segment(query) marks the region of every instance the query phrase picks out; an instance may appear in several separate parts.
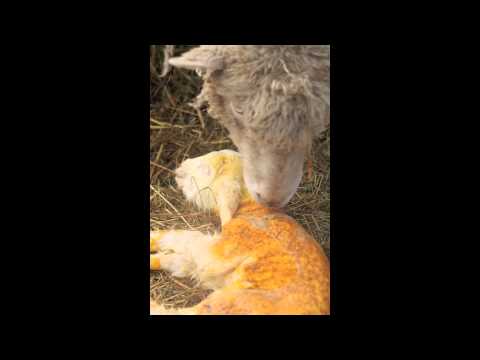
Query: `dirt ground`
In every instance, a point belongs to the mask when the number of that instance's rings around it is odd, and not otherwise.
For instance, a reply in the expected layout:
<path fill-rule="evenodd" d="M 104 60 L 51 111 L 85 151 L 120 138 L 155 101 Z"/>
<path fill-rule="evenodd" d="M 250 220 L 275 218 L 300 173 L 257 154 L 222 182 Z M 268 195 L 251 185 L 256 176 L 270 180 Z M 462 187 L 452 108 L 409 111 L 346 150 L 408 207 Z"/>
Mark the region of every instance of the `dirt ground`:
<path fill-rule="evenodd" d="M 160 78 L 163 62 L 163 45 L 151 46 L 150 73 L 150 229 L 192 229 L 211 232 L 219 229 L 219 219 L 212 214 L 203 214 L 186 202 L 177 189 L 172 171 L 185 159 L 205 154 L 211 151 L 226 149 L 237 150 L 229 138 L 227 130 L 222 127 L 204 111 L 198 112 L 188 105 L 201 90 L 201 79 L 192 71 L 172 69 L 166 77 Z M 311 156 L 312 166 L 306 166 L 304 177 L 296 194 L 286 208 L 286 212 L 304 226 L 323 247 L 328 257 L 330 257 L 330 137 L 328 129 L 321 137 L 315 141 Z M 152 298 L 168 307 L 182 307 L 191 306 L 201 301 L 209 293 L 194 284 L 191 280 L 174 278 L 167 273 L 160 271 L 152 271 L 150 275 L 150 292 Z M 175 45 L 175 55 L 181 54 L 194 45 Z"/>

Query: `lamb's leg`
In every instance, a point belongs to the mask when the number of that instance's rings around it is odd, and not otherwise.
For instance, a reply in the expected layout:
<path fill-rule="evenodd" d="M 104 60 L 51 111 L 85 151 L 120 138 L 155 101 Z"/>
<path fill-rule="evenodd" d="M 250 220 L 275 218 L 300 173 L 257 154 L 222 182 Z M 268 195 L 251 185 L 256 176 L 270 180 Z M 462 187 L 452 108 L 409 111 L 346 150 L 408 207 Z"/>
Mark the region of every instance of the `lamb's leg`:
<path fill-rule="evenodd" d="M 172 230 L 170 231 L 155 231 L 150 233 L 150 251 L 159 251 L 150 255 L 150 269 L 155 270 L 163 269 L 171 272 L 173 276 L 182 277 L 193 275 L 198 266 L 198 262 L 205 262 L 204 255 L 208 253 L 210 247 L 214 240 L 214 236 L 203 234 L 197 231 Z"/>
<path fill-rule="evenodd" d="M 167 230 L 158 230 L 156 231 L 151 231 L 150 234 L 150 252 L 155 252 L 159 251 L 159 240 L 169 231 Z"/>
<path fill-rule="evenodd" d="M 210 261 L 209 253 L 210 247 L 215 240 L 214 236 L 205 235 L 199 232 L 189 231 L 155 231 L 150 233 L 150 252 L 159 252 L 150 255 L 150 269 L 157 270 L 163 269 L 169 271 L 175 276 L 180 277 L 184 277 L 189 275 L 198 277 L 196 270 L 206 262 Z M 150 303 L 150 315 L 192 315 L 196 314 L 195 308 L 173 309 L 167 309 L 162 305 L 158 304 L 151 300 Z"/>
<path fill-rule="evenodd" d="M 160 250 L 159 245 L 159 240 L 169 231 L 160 230 L 158 231 L 151 231 L 150 234 L 150 252 L 154 253 Z M 150 255 L 150 269 L 155 270 L 160 270 L 161 266 L 160 262 L 161 254 Z"/>
<path fill-rule="evenodd" d="M 215 291 L 197 305 L 187 308 L 179 308 L 165 309 L 163 306 L 151 301 L 150 310 L 150 315 L 243 315 L 294 314 L 300 314 L 301 310 L 297 309 L 290 309 L 286 307 L 276 308 L 275 303 L 271 298 L 271 295 L 266 291 L 262 293 L 257 291 L 253 292 L 242 289 L 232 289 L 225 288 Z"/>
<path fill-rule="evenodd" d="M 228 259 L 221 258 L 212 251 L 212 246 L 220 239 L 220 235 L 206 235 L 196 231 L 171 230 L 173 231 L 151 232 L 151 249 L 159 249 L 158 253 L 151 254 L 150 259 L 150 269 L 155 270 L 165 270 L 171 272 L 173 276 L 180 277 L 190 276 L 198 280 L 201 285 L 206 288 L 215 290 L 224 286 L 225 277 L 229 274 L 247 258 L 245 256 Z"/>

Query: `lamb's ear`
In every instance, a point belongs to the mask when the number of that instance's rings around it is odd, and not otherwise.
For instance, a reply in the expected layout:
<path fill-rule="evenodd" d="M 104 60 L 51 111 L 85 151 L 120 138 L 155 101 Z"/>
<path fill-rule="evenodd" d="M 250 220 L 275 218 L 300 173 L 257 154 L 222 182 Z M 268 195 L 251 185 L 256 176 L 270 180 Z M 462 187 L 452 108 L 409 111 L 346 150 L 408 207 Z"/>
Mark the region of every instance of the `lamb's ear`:
<path fill-rule="evenodd" d="M 217 196 L 218 205 L 218 209 L 221 220 L 222 226 L 229 222 L 238 209 L 240 203 L 241 197 L 241 189 L 239 185 L 226 184 L 222 184 L 218 189 L 219 194 Z"/>

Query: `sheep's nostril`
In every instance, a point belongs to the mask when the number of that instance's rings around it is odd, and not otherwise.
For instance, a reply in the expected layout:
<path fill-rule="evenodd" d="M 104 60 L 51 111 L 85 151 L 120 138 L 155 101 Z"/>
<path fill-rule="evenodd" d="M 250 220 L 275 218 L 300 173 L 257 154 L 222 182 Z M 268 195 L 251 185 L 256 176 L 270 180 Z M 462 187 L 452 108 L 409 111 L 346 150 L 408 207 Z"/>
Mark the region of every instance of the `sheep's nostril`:
<path fill-rule="evenodd" d="M 258 200 L 261 200 L 262 198 L 260 194 L 261 193 L 255 192 L 255 194 Z"/>

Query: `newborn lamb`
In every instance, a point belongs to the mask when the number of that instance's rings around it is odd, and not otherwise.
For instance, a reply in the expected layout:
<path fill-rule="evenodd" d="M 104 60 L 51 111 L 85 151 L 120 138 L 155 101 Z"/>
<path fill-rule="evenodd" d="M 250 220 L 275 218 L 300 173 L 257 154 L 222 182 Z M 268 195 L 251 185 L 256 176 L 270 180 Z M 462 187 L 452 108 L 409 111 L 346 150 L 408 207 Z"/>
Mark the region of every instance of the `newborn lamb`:
<path fill-rule="evenodd" d="M 216 211 L 221 218 L 222 230 L 220 234 L 209 235 L 196 231 L 172 230 L 151 231 L 150 236 L 150 269 L 155 270 L 163 269 L 171 272 L 174 277 L 194 277 L 203 287 L 216 290 L 196 306 L 180 309 L 167 309 L 151 300 L 150 311 L 152 315 L 172 314 L 183 315 L 326 315 L 330 315 L 330 275 L 329 262 L 319 244 L 294 220 L 278 209 L 266 207 L 255 201 L 246 189 L 242 175 L 242 161 L 239 153 L 229 150 L 222 150 L 184 161 L 176 171 L 176 181 L 187 199 L 202 209 Z"/>

